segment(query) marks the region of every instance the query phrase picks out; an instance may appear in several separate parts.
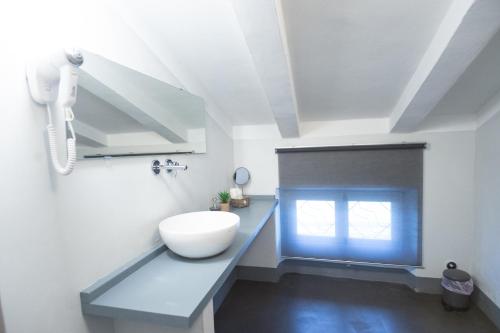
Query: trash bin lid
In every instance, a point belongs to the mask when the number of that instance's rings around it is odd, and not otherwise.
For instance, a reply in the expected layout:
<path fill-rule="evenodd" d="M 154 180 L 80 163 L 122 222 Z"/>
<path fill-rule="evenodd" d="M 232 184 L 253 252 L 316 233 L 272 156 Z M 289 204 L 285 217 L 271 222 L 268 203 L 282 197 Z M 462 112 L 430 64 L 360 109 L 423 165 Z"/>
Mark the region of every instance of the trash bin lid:
<path fill-rule="evenodd" d="M 447 269 L 443 271 L 443 276 L 447 278 L 448 279 L 455 281 L 464 282 L 470 280 L 470 276 L 467 272 L 457 269 Z"/>

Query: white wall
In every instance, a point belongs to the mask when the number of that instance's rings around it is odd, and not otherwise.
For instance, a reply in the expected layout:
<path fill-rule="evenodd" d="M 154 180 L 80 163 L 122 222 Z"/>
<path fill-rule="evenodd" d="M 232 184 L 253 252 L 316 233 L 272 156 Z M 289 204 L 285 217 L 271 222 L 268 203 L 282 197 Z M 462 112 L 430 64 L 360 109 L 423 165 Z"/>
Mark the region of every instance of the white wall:
<path fill-rule="evenodd" d="M 476 211 L 474 271 L 473 271 L 476 282 L 495 304 L 500 307 L 500 220 L 499 216 L 500 188 L 500 112 L 494 117 L 477 130 L 476 135 L 476 204 Z"/>
<path fill-rule="evenodd" d="M 277 268 L 280 261 L 280 249 L 276 245 L 279 240 L 279 222 L 276 221 L 275 215 L 274 213 L 262 229 L 250 247 L 238 263 L 239 266 L 263 267 L 272 268 Z"/>
<path fill-rule="evenodd" d="M 311 131 L 299 139 L 280 139 L 272 126 L 256 126 L 252 128 L 234 128 L 234 167 L 244 166 L 249 169 L 252 177 L 249 185 L 245 187 L 246 194 L 274 194 L 278 183 L 278 172 L 277 157 L 274 151 L 275 147 L 327 145 L 337 145 L 410 142 L 425 142 L 429 144 L 424 154 L 424 191 L 423 214 L 423 259 L 424 269 L 418 269 L 413 272 L 417 276 L 440 277 L 447 261 L 455 260 L 461 268 L 471 271 L 472 261 L 474 206 L 474 131 L 455 132 L 400 134 L 387 134 L 319 137 L 316 133 L 325 133 L 326 129 Z"/>
<path fill-rule="evenodd" d="M 68 286 L 63 279 L 66 266 L 63 258 L 56 218 L 56 193 L 52 189 L 52 179 L 49 170 L 44 132 L 45 114 L 33 105 L 28 95 L 24 75 L 24 64 L 15 50 L 7 47 L 2 51 L 1 77 L 0 81 L 2 120 L 0 124 L 0 152 L 2 159 L 0 166 L 2 199 L 0 203 L 0 210 L 2 214 L 0 225 L 0 292 L 2 299 L 3 313 L 7 331 L 18 332 L 35 332 L 37 323 L 45 331 L 60 320 L 59 315 L 64 314 L 64 305 L 70 292 Z M 48 299 L 57 304 L 54 308 L 49 308 Z M 66 331 L 70 328 L 66 325 L 54 326 Z"/>
<path fill-rule="evenodd" d="M 46 29 L 52 24 L 50 15 L 56 5 L 71 11 L 70 1 L 47 1 L 42 4 L 33 1 L 13 3 L 0 11 L 0 42 L 2 46 L 0 61 L 0 108 L 2 115 L 0 126 L 0 153 L 2 157 L 0 187 L 2 191 L 0 229 L 0 289 L 3 316 L 7 333 L 48 333 L 113 332 L 112 321 L 82 317 L 79 301 L 79 291 L 99 278 L 150 248 L 158 240 L 157 225 L 163 217 L 190 210 L 203 209 L 209 206 L 211 197 L 218 191 L 229 187 L 232 168 L 232 142 L 213 120 L 207 119 L 207 154 L 173 157 L 189 166 L 188 171 L 178 175 L 175 179 L 164 174 L 154 177 L 150 170 L 151 157 L 82 161 L 78 163 L 73 174 L 65 178 L 54 174 L 47 156 L 47 145 L 45 136 L 46 116 L 43 108 L 32 103 L 25 82 L 25 57 L 28 51 L 38 52 L 45 37 L 57 39 L 57 33 L 75 31 L 75 44 L 161 79 L 169 80 L 169 73 L 122 21 L 90 2 L 84 4 L 87 12 L 76 11 L 70 16 L 71 25 L 64 25 L 66 18 L 62 16 L 60 29 Z"/>

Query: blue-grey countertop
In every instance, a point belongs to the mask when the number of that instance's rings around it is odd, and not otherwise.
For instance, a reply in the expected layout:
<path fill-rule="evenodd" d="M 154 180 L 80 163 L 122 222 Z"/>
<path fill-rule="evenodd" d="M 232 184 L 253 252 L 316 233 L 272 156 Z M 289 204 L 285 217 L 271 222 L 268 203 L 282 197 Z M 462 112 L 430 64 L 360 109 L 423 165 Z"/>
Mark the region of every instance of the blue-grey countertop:
<path fill-rule="evenodd" d="M 204 259 L 188 259 L 177 256 L 165 247 L 161 245 L 124 267 L 97 282 L 81 292 L 82 311 L 86 314 L 133 320 L 142 320 L 179 327 L 189 327 L 201 312 L 224 282 L 274 211 L 277 201 L 271 197 L 253 197 L 250 207 L 231 210 L 240 216 L 240 228 L 233 244 L 223 253 L 215 257 Z"/>

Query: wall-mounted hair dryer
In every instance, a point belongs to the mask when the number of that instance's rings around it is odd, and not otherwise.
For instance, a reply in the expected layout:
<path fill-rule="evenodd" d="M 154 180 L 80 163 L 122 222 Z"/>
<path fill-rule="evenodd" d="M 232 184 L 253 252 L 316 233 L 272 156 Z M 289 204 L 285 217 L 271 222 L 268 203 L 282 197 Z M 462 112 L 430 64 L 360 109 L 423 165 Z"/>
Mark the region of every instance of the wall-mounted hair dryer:
<path fill-rule="evenodd" d="M 77 69 L 83 62 L 83 56 L 77 49 L 64 49 L 39 59 L 29 62 L 27 66 L 27 79 L 30 92 L 32 97 L 36 102 L 47 106 L 48 116 L 48 123 L 47 128 L 49 145 L 52 163 L 56 171 L 63 175 L 68 175 L 73 169 L 76 159 L 76 143 L 74 130 L 71 122 L 74 118 L 71 108 L 76 101 L 78 76 Z M 52 119 L 51 111 L 53 108 L 56 113 L 59 110 L 64 113 L 65 123 L 71 134 L 71 137 L 67 139 L 67 162 L 63 167 L 60 163 L 57 154 L 56 132 Z"/>

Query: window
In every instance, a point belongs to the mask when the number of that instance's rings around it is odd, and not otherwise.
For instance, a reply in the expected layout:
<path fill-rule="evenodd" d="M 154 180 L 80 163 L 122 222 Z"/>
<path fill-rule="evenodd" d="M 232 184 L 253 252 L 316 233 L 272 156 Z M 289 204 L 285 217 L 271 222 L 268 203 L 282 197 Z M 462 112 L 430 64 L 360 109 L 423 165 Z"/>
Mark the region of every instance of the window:
<path fill-rule="evenodd" d="M 335 236 L 335 201 L 304 200 L 296 200 L 296 217 L 297 221 L 296 230 L 298 235 L 310 236 L 331 237 Z"/>
<path fill-rule="evenodd" d="M 383 201 L 348 201 L 348 222 L 349 238 L 380 240 L 391 240 L 392 231 L 391 233 L 392 221 L 391 202 Z"/>
<path fill-rule="evenodd" d="M 417 195 L 414 190 L 406 189 L 395 189 L 333 188 L 329 189 L 280 189 L 280 209 L 282 236 L 282 252 L 284 256 L 369 262 L 384 263 L 398 262 L 413 258 L 415 248 L 407 246 L 415 243 L 413 235 L 418 234 L 417 213 Z"/>
<path fill-rule="evenodd" d="M 365 262 L 413 266 L 420 266 L 422 258 L 421 221 L 423 165 L 423 144 L 418 144 L 395 145 L 304 148 L 286 148 L 282 153 L 278 148 L 279 176 L 279 197 L 281 236 L 281 252 L 283 257 Z"/>
<path fill-rule="evenodd" d="M 391 240 L 392 236 L 392 206 L 391 202 L 385 201 L 348 201 L 347 208 L 348 237 L 352 239 Z M 336 217 L 335 205 L 335 201 L 317 200 L 296 200 L 296 235 L 303 236 L 332 237 L 336 237 L 335 215 Z"/>

